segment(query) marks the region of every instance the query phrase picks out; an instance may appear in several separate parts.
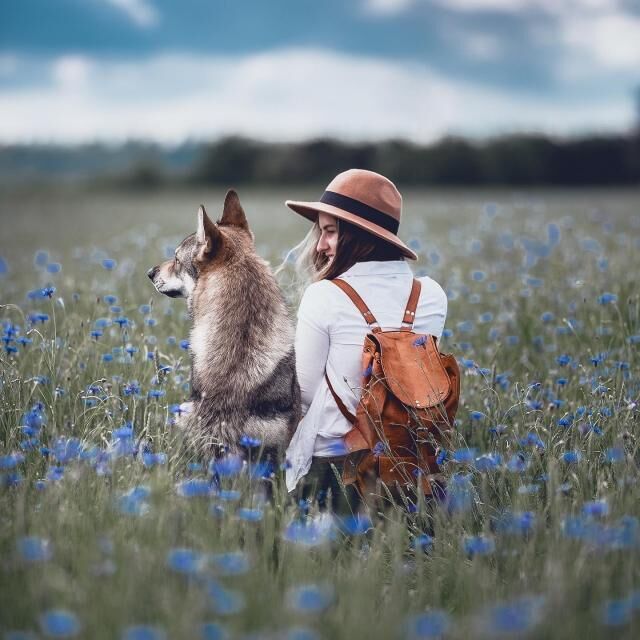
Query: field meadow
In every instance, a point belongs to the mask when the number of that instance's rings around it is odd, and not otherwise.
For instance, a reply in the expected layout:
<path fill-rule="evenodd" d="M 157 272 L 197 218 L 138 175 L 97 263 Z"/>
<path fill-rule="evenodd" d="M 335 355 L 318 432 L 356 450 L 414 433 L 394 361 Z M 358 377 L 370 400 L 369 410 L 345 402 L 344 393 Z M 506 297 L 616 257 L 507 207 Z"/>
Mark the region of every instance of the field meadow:
<path fill-rule="evenodd" d="M 189 391 L 189 329 L 184 302 L 157 295 L 145 274 L 195 228 L 197 206 L 203 201 L 213 219 L 220 214 L 224 191 L 161 190 L 142 194 L 61 187 L 0 193 L 0 348 L 0 630 L 7 640 L 39 638 L 123 638 L 127 640 L 174 638 L 289 638 L 577 638 L 636 637 L 640 626 L 639 350 L 640 346 L 640 194 L 636 191 L 403 191 L 405 207 L 400 235 L 421 255 L 414 272 L 432 276 L 447 290 L 450 306 L 441 350 L 456 354 L 462 373 L 462 392 L 453 444 L 442 456 L 448 487 L 446 501 L 435 506 L 374 511 L 336 526 L 318 517 L 315 504 L 298 504 L 286 495 L 282 467 L 197 459 L 185 449 L 173 422 Z M 307 230 L 307 223 L 284 207 L 283 200 L 317 197 L 307 189 L 258 190 L 238 189 L 261 253 L 274 267 Z M 294 315 L 300 292 L 290 269 L 281 278 Z M 265 501 L 265 483 L 272 484 L 273 501 Z"/>

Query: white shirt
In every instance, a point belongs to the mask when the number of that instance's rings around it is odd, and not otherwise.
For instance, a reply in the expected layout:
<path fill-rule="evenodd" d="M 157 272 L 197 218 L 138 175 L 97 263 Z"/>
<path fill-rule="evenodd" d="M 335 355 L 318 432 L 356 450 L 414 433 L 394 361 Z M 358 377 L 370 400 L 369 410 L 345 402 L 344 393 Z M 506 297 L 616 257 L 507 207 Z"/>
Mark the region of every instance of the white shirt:
<path fill-rule="evenodd" d="M 325 369 L 334 389 L 349 410 L 354 414 L 360 397 L 361 363 L 364 339 L 370 328 L 356 307 L 342 290 L 327 279 L 312 283 L 305 291 L 299 307 L 295 343 L 297 374 L 301 390 L 303 416 L 287 450 L 288 467 L 286 473 L 287 489 L 292 492 L 299 480 L 308 472 L 313 456 L 324 457 L 346 454 L 343 437 L 352 427 L 339 410 L 324 378 Z M 406 261 L 374 261 L 358 263 L 339 276 L 354 288 L 368 306 L 383 330 L 400 328 L 411 289 L 414 276 Z M 427 276 L 419 278 L 422 285 L 413 329 L 416 333 L 441 337 L 447 313 L 447 297 L 439 284 Z"/>

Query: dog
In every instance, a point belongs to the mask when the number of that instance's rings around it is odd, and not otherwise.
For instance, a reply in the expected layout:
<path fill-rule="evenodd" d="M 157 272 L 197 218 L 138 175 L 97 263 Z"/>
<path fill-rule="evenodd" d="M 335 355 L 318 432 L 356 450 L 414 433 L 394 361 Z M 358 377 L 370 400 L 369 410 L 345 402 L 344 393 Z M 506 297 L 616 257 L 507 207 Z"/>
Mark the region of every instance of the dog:
<path fill-rule="evenodd" d="M 174 258 L 150 269 L 147 274 L 158 292 L 168 296 L 185 298 L 192 324 L 190 339 L 192 390 L 189 409 L 178 421 L 189 441 L 201 452 L 237 452 L 248 442 L 267 451 L 284 452 L 301 416 L 300 391 L 295 370 L 294 330 L 283 296 L 267 262 L 256 254 L 253 235 L 236 191 L 230 189 L 225 197 L 222 217 L 214 224 L 201 204 L 197 216 L 197 231 L 184 239 L 176 249 Z"/>

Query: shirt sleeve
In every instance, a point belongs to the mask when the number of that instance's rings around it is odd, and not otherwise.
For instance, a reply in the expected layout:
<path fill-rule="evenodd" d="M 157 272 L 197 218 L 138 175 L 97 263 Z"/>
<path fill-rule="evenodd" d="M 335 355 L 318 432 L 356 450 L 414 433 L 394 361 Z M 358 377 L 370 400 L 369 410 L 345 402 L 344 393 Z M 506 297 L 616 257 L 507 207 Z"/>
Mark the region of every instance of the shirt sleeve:
<path fill-rule="evenodd" d="M 301 391 L 302 413 L 306 414 L 315 394 L 320 386 L 324 375 L 330 346 L 329 322 L 329 315 L 332 305 L 327 301 L 326 289 L 321 281 L 308 286 L 302 298 L 298 311 L 295 341 L 296 367 L 298 379 Z"/>

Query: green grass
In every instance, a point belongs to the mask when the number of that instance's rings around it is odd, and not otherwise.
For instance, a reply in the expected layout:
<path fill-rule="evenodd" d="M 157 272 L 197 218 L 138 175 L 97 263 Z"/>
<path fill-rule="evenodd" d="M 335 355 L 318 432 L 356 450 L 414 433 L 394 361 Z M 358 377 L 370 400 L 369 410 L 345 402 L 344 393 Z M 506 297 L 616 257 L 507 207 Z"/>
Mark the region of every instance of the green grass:
<path fill-rule="evenodd" d="M 406 192 L 401 235 L 421 253 L 415 272 L 430 274 L 447 289 L 450 301 L 443 350 L 456 353 L 464 376 L 454 447 L 445 466 L 452 498 L 449 507 L 405 516 L 398 509 L 372 515 L 375 527 L 366 535 L 344 536 L 313 546 L 290 540 L 284 531 L 300 515 L 284 489 L 282 471 L 274 473 L 274 504 L 263 504 L 260 484 L 246 473 L 225 480 L 223 489 L 240 491 L 237 501 L 222 495 L 183 497 L 178 489 L 186 479 L 208 477 L 206 460 L 198 471 L 171 423 L 171 407 L 188 396 L 189 354 L 179 343 L 189 335 L 184 302 L 156 295 L 144 273 L 194 227 L 200 201 L 217 217 L 224 193 L 183 191 L 136 194 L 62 190 L 3 193 L 0 200 L 3 229 L 0 250 L 8 271 L 0 275 L 0 317 L 5 337 L 0 358 L 0 574 L 0 631 L 27 630 L 46 637 L 41 615 L 62 608 L 76 615 L 82 638 L 119 638 L 131 624 L 157 625 L 171 638 L 201 637 L 200 624 L 215 622 L 232 637 L 402 638 L 439 636 L 433 617 L 416 626 L 413 615 L 443 611 L 448 617 L 445 638 L 500 637 L 495 615 L 519 637 L 635 637 L 640 603 L 638 451 L 638 399 L 640 198 L 636 192 Z M 274 265 L 303 236 L 308 224 L 283 208 L 283 199 L 318 195 L 293 189 L 280 192 L 239 190 L 260 250 Z M 147 468 L 139 455 L 107 456 L 115 430 L 131 420 L 139 447 L 166 454 L 166 463 Z M 183 547 L 201 554 L 196 572 L 185 576 L 167 566 L 169 552 Z M 48 560 L 28 562 L 18 546 L 26 535 L 48 542 Z M 84 448 L 80 458 L 56 465 L 56 441 L 77 437 Z M 249 570 L 225 576 L 217 554 L 242 551 Z M 24 415 L 38 403 L 46 422 L 28 448 Z M 321 610 L 315 613 L 295 607 L 296 588 L 311 584 L 327 590 L 307 599 Z M 531 512 L 528 533 L 504 531 L 505 514 Z M 465 553 L 464 541 L 481 534 L 496 545 L 487 555 Z M 430 520 L 435 536 L 428 554 L 411 547 Z M 48 250 L 47 263 L 61 263 L 59 274 L 33 263 L 37 250 Z M 583 517 L 585 502 L 605 501 L 604 516 Z M 494 470 L 483 471 L 477 458 L 486 452 L 501 456 Z M 53 284 L 52 298 L 28 299 L 27 292 Z M 97 339 L 90 335 L 100 317 L 112 320 Z M 242 517 L 244 507 L 263 511 L 257 522 Z M 545 448 L 522 444 L 527 434 L 537 434 Z M 134 487 L 145 487 L 143 499 L 122 499 Z M 467 446 L 476 449 L 469 462 L 457 462 Z M 300 293 L 285 278 L 292 305 Z M 118 261 L 111 272 L 101 265 L 104 257 Z M 28 320 L 33 313 L 47 314 L 47 321 Z M 112 322 L 121 316 L 129 320 L 123 329 Z M 566 452 L 578 454 L 576 463 L 566 462 Z M 152 388 L 165 392 L 158 398 L 147 396 Z M 9 337 L 9 322 L 20 329 Z M 123 504 L 138 514 L 122 513 Z"/>

